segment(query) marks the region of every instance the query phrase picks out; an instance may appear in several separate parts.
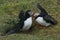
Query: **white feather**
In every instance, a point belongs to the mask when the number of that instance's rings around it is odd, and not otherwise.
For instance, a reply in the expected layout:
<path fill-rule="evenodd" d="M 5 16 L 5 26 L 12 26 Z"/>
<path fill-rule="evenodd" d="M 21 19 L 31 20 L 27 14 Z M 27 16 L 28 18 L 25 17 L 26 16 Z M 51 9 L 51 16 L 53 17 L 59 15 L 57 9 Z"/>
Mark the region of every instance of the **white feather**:
<path fill-rule="evenodd" d="M 45 26 L 49 26 L 50 24 L 51 23 L 47 23 L 43 18 L 44 17 L 39 17 L 35 20 L 40 24 Z"/>
<path fill-rule="evenodd" d="M 21 30 L 21 31 L 25 31 L 29 29 L 30 29 L 30 28 L 32 24 L 32 17 L 29 17 L 24 23 L 24 25 L 22 29 Z"/>

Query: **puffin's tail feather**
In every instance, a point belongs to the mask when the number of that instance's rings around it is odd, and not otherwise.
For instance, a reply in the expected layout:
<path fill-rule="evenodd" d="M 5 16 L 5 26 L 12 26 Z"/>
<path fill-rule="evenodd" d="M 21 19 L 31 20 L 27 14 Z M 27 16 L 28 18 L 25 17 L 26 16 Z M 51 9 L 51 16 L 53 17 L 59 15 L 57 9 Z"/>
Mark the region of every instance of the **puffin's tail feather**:
<path fill-rule="evenodd" d="M 16 33 L 16 29 L 12 29 L 12 30 L 7 31 L 0 35 L 3 36 L 9 35 L 15 33 Z"/>
<path fill-rule="evenodd" d="M 11 34 L 16 33 L 16 29 L 12 29 L 14 30 L 11 30 L 5 34 L 7 35 Z"/>

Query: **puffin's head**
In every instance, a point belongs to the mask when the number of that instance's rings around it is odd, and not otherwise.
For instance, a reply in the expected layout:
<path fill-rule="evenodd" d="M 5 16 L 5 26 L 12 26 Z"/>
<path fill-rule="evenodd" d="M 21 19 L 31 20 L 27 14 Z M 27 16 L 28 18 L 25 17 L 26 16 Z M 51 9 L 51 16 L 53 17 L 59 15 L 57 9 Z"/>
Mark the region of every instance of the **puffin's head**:
<path fill-rule="evenodd" d="M 35 17 L 41 14 L 39 13 L 35 13 L 34 16 Z"/>
<path fill-rule="evenodd" d="M 31 16 L 35 13 L 31 10 L 27 10 L 26 13 L 27 13 Z"/>

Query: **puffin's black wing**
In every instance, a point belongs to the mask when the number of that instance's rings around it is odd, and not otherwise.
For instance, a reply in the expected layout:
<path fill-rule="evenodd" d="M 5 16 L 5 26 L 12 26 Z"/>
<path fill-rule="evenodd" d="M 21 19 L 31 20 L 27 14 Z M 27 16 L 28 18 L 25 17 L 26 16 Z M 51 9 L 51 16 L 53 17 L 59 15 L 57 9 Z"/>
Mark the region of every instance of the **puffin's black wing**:
<path fill-rule="evenodd" d="M 58 24 L 57 23 L 57 22 L 54 18 L 49 15 L 47 15 L 43 17 L 45 21 L 50 23 L 54 25 Z"/>
<path fill-rule="evenodd" d="M 37 8 L 41 11 L 40 15 L 48 15 L 47 11 L 38 3 L 37 4 Z"/>
<path fill-rule="evenodd" d="M 37 7 L 40 11 L 41 9 L 40 17 L 41 15 L 44 19 L 45 20 L 47 21 L 45 22 L 50 22 L 52 24 L 56 25 L 57 23 L 57 22 L 54 18 L 49 15 L 48 14 L 46 10 L 40 5 L 38 4 L 40 3 L 37 3 Z"/>
<path fill-rule="evenodd" d="M 24 11 L 22 11 L 24 10 L 20 11 L 19 15 L 19 19 L 20 19 L 24 18 L 25 14 L 24 16 Z"/>
<path fill-rule="evenodd" d="M 17 24 L 17 29 L 19 29 L 23 27 L 25 19 L 26 19 L 25 16 L 26 18 L 25 14 L 26 13 L 22 10 L 19 15 L 19 19 L 20 19 L 18 23 Z"/>

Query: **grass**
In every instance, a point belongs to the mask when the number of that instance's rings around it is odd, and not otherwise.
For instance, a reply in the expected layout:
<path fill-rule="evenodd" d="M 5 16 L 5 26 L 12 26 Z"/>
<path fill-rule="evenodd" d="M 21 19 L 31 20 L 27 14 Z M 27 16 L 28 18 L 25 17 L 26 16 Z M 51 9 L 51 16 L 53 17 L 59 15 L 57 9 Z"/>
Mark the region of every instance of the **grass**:
<path fill-rule="evenodd" d="M 36 11 L 34 12 L 38 12 L 37 8 L 36 7 L 36 3 L 40 3 L 40 5 L 46 9 L 48 13 L 58 21 L 58 25 L 49 27 L 49 28 L 44 29 L 40 29 L 35 26 L 34 25 L 34 30 L 32 32 L 26 33 L 27 32 L 23 33 L 19 33 L 6 36 L 0 36 L 0 40 L 60 40 L 60 5 L 59 0 L 0 0 L 0 33 L 2 33 L 7 29 L 9 29 L 13 27 L 18 21 L 18 15 L 21 10 L 26 10 L 30 9 Z"/>

